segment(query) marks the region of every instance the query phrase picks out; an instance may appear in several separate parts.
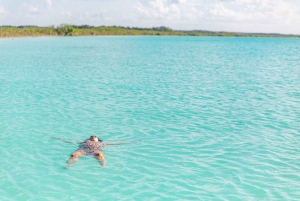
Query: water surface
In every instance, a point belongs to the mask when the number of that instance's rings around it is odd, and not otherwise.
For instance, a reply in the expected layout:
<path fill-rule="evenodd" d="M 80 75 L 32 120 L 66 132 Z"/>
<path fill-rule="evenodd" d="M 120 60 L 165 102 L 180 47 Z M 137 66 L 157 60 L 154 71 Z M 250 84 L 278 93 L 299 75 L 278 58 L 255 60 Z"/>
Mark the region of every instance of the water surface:
<path fill-rule="evenodd" d="M 48 37 L 40 38 L 0 39 L 0 200 L 206 200 L 300 200 L 300 176 L 300 91 L 300 39 L 293 39 L 198 37 Z M 141 142 L 104 148 L 108 166 L 102 169 L 94 158 L 88 157 L 81 158 L 71 169 L 64 169 L 65 162 L 77 146 L 53 140 L 51 136 L 78 141 L 84 140 L 91 135 L 96 135 L 108 142 L 137 139 Z"/>

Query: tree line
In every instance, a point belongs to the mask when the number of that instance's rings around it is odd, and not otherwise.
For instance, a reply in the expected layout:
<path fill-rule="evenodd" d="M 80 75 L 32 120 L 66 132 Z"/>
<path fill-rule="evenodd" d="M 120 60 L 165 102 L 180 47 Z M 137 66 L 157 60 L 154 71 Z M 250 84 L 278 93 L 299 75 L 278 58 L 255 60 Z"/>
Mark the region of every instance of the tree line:
<path fill-rule="evenodd" d="M 189 31 L 177 30 L 173 30 L 170 28 L 164 26 L 148 28 L 131 27 L 115 26 L 100 26 L 80 25 L 62 24 L 62 25 L 55 27 L 56 26 L 40 27 L 32 25 L 16 26 L 0 26 L 0 37 L 15 37 L 38 36 L 85 36 L 96 35 L 100 36 L 107 35 L 155 35 L 168 36 L 166 35 L 175 36 L 204 36 L 245 37 L 300 37 L 300 36 L 296 35 L 273 34 L 253 33 L 245 33 L 223 32 L 217 32 L 198 30 Z"/>

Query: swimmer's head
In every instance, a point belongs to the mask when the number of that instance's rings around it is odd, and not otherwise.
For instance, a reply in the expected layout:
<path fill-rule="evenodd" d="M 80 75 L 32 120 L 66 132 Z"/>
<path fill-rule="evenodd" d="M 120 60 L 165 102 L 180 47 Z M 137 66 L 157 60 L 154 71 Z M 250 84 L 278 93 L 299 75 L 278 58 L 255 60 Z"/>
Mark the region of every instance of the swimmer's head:
<path fill-rule="evenodd" d="M 96 136 L 90 136 L 90 140 L 93 141 L 99 141 L 98 137 Z"/>

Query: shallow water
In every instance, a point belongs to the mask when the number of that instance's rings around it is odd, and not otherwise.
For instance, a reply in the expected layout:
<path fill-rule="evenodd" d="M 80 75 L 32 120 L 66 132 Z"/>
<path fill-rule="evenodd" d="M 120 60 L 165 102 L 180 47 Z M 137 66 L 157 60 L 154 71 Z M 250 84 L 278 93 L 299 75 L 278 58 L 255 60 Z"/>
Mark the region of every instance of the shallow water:
<path fill-rule="evenodd" d="M 300 39 L 188 37 L 48 37 L 40 38 L 0 39 L 0 200 L 206 200 L 300 200 L 300 91 Z M 124 145 L 104 147 L 107 165 L 104 169 L 91 157 L 83 157 L 70 169 L 64 169 L 65 162 L 77 146 L 53 140 L 51 136 L 78 141 L 84 140 L 91 135 L 96 135 L 108 142 L 139 139 L 143 141 Z"/>

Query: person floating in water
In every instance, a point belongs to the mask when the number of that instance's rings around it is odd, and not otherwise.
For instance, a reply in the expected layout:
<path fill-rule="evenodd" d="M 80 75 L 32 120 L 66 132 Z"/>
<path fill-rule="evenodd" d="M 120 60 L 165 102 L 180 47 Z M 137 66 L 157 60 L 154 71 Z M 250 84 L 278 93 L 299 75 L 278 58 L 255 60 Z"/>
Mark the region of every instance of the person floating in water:
<path fill-rule="evenodd" d="M 96 136 L 89 136 L 91 137 L 82 142 L 77 142 L 67 141 L 60 138 L 53 137 L 51 138 L 59 140 L 63 142 L 75 144 L 79 144 L 79 149 L 78 149 L 73 153 L 71 155 L 67 162 L 69 168 L 70 167 L 71 167 L 73 163 L 77 162 L 79 157 L 86 155 L 90 155 L 95 157 L 99 162 L 102 167 L 105 167 L 106 161 L 102 149 L 104 146 L 113 145 L 125 144 L 128 143 L 133 142 L 133 140 L 129 141 L 119 142 L 110 142 L 112 143 L 107 142 L 103 142 Z"/>

